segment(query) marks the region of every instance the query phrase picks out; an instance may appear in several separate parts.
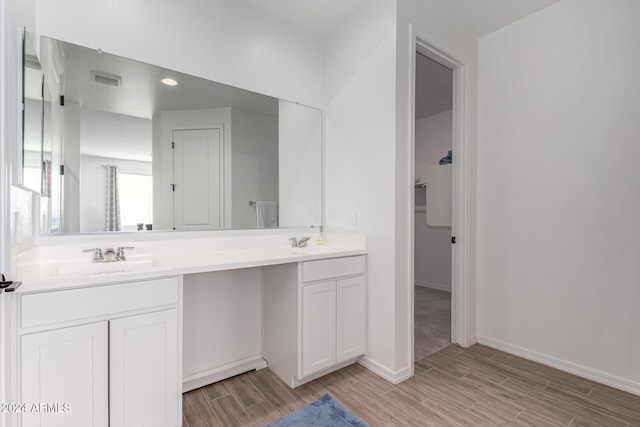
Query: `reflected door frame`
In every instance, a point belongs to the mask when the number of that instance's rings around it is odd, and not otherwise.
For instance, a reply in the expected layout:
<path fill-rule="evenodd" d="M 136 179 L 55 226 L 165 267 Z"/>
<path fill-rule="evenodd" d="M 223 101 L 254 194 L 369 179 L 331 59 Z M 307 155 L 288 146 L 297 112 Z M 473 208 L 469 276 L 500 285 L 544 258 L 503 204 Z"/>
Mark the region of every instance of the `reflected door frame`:
<path fill-rule="evenodd" d="M 171 191 L 173 192 L 173 229 L 178 231 L 197 230 L 207 230 L 224 228 L 225 195 L 224 164 L 224 131 L 222 125 L 210 125 L 199 127 L 190 126 L 172 129 L 173 178 Z M 191 173 L 195 170 L 207 170 L 207 176 L 197 176 Z M 188 215 L 184 212 L 188 205 L 199 211 L 198 216 L 193 211 Z M 202 167 L 206 162 L 206 168 L 192 167 L 194 162 L 199 162 Z M 189 148 L 185 145 L 190 142 Z"/>

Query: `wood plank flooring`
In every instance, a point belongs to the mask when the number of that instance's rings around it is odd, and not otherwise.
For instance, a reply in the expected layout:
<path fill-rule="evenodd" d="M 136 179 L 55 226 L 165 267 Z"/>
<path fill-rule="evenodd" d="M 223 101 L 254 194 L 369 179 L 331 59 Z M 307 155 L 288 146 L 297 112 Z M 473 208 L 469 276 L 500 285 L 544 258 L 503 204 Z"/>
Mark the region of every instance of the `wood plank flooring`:
<path fill-rule="evenodd" d="M 268 369 L 245 374 L 183 394 L 183 423 L 184 427 L 253 426 L 259 427 L 305 405 L 327 393 L 371 426 L 573 426 L 640 427 L 640 396 L 627 393 L 481 345 L 476 345 L 467 349 L 451 346 L 416 363 L 414 377 L 398 385 L 387 382 L 359 365 L 353 365 L 292 390 Z"/>

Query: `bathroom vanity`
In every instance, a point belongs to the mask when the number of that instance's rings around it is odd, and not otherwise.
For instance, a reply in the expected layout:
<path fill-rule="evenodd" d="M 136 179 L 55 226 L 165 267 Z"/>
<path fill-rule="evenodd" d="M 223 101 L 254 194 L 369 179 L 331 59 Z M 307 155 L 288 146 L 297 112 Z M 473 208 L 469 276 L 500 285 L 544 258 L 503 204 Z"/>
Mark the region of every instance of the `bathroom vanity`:
<path fill-rule="evenodd" d="M 270 235 L 125 243 L 136 248 L 123 263 L 93 263 L 85 253 L 82 260 L 70 260 L 87 245 L 75 244 L 36 247 L 19 262 L 23 284 L 10 298 L 12 333 L 12 394 L 19 403 L 55 405 L 46 410 L 15 414 L 16 424 L 25 427 L 50 423 L 67 426 L 181 425 L 181 393 L 249 370 L 268 366 L 292 388 L 356 361 L 365 351 L 366 244 L 363 235 L 331 235 L 329 245 L 304 248 L 288 248 L 288 235 L 281 232 Z M 185 295 L 207 307 L 228 307 L 209 318 L 198 317 L 192 304 L 185 310 Z M 201 334 L 207 337 L 187 346 L 189 363 L 183 363 L 184 344 Z M 186 377 L 182 366 L 191 371 Z M 198 360 L 210 362 L 204 366 Z"/>
<path fill-rule="evenodd" d="M 327 234 L 327 245 L 316 245 L 315 227 L 325 223 L 323 207 L 323 117 L 320 109 L 256 93 L 42 36 L 39 56 L 23 48 L 23 74 L 33 73 L 40 89 L 29 102 L 39 114 L 23 122 L 24 134 L 16 154 L 39 159 L 32 164 L 17 157 L 14 184 L 24 185 L 41 194 L 25 217 L 40 218 L 30 227 L 16 231 L 13 276 L 24 284 L 2 300 L 8 365 L 8 398 L 22 405 L 10 414 L 10 426 L 114 427 L 119 426 L 179 426 L 182 422 L 181 393 L 254 369 L 269 367 L 292 388 L 353 362 L 365 354 L 366 238 L 358 234 Z M 124 102 L 112 88 L 137 80 L 128 87 L 153 88 L 153 93 L 130 94 Z M 106 174 L 107 169 L 119 170 L 119 180 L 130 180 L 117 191 L 102 191 L 117 174 Z M 159 75 L 175 78 L 171 93 L 156 80 Z M 260 208 L 265 203 L 276 207 L 276 222 Z M 155 232 L 102 233 L 140 229 L 143 221 Z M 107 207 L 120 206 L 122 223 L 112 220 L 120 215 Z M 298 247 L 305 236 L 312 242 L 308 247 Z"/>
<path fill-rule="evenodd" d="M 300 262 L 302 263 L 269 266 L 263 269 L 264 345 L 264 356 L 272 370 L 292 388 L 351 363 L 365 352 L 365 255 Z"/>
<path fill-rule="evenodd" d="M 19 365 L 19 402 L 29 405 L 38 404 L 56 405 L 54 412 L 26 410 L 22 415 L 22 426 L 39 426 L 58 418 L 62 425 L 110 426 L 141 425 L 179 425 L 180 411 L 178 395 L 181 385 L 180 369 L 181 347 L 180 339 L 182 282 L 180 275 L 143 281 L 108 283 L 86 287 L 30 293 L 16 294 L 14 304 L 18 324 L 16 361 Z"/>

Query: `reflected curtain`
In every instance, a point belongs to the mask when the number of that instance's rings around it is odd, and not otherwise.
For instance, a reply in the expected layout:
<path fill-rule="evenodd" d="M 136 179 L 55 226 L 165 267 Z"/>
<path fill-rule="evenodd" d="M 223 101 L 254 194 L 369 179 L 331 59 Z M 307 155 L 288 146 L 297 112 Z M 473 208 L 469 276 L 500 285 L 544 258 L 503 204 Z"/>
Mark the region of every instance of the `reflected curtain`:
<path fill-rule="evenodd" d="M 107 176 L 106 189 L 105 220 L 104 231 L 120 231 L 121 227 L 120 216 L 119 193 L 118 184 L 118 167 L 114 165 L 106 165 L 106 178 Z"/>
<path fill-rule="evenodd" d="M 51 160 L 42 160 L 42 196 L 47 197 L 51 197 Z"/>

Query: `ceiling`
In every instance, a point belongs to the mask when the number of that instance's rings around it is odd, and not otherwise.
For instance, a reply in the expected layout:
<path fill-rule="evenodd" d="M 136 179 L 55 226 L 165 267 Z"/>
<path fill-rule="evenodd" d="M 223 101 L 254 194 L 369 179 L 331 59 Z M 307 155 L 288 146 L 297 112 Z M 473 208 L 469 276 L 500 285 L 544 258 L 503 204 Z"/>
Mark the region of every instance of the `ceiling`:
<path fill-rule="evenodd" d="M 452 20 L 460 23 L 479 38 L 561 0 L 419 0 L 430 3 L 434 7 Z M 239 0 L 267 14 L 304 29 L 315 35 L 325 37 L 338 25 L 354 13 L 369 0 Z"/>
<path fill-rule="evenodd" d="M 478 37 L 482 37 L 499 29 L 523 18 L 557 2 L 561 0 L 421 0 L 430 2 L 454 21 L 458 22 Z"/>
<path fill-rule="evenodd" d="M 368 1 L 369 0 L 251 0 L 240 0 L 240 1 L 269 15 L 299 27 L 317 36 L 326 36 L 336 27 Z"/>

